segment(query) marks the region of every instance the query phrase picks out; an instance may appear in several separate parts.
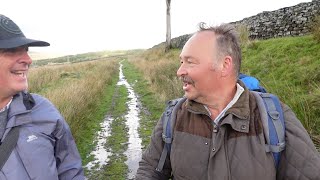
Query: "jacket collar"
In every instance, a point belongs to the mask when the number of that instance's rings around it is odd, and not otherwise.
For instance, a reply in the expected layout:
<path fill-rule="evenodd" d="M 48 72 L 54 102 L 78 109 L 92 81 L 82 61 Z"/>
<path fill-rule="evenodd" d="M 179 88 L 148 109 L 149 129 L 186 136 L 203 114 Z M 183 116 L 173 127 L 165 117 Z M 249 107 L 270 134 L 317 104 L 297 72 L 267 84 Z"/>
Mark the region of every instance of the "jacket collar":
<path fill-rule="evenodd" d="M 238 100 L 231 108 L 227 110 L 224 116 L 221 120 L 219 124 L 221 126 L 225 124 L 228 124 L 236 131 L 248 133 L 249 131 L 250 108 L 249 103 L 249 99 L 250 93 L 249 91 L 241 81 L 237 82 L 244 88 L 244 92 L 241 95 Z M 210 117 L 209 111 L 206 109 L 204 105 L 196 102 L 192 100 L 187 100 L 185 104 L 184 104 L 187 110 L 192 113 L 198 114 L 202 114 L 206 115 Z"/>
<path fill-rule="evenodd" d="M 8 122 L 7 127 L 12 127 L 24 124 L 27 124 L 32 122 L 31 116 L 29 112 L 31 112 L 31 110 L 27 110 L 23 102 L 23 97 L 22 93 L 24 92 L 17 93 L 19 94 L 14 95 L 12 102 L 10 105 L 8 115 Z"/>

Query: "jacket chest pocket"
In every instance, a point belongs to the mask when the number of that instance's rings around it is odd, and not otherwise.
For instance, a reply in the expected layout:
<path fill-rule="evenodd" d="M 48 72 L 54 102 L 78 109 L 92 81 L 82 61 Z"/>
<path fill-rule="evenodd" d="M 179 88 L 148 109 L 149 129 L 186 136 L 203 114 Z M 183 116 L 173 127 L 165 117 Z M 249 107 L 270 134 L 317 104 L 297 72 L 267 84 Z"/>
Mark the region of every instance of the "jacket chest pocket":
<path fill-rule="evenodd" d="M 20 137 L 18 141 L 17 148 L 18 153 L 31 179 L 35 178 L 44 177 L 51 177 L 57 176 L 56 167 L 56 161 L 54 156 L 55 152 L 54 147 L 55 142 L 55 138 L 43 132 L 36 131 L 31 127 L 24 127 L 20 129 Z"/>
<path fill-rule="evenodd" d="M 170 155 L 171 161 L 172 171 L 177 179 L 181 178 L 186 179 L 206 179 L 207 175 L 207 171 L 210 154 L 210 139 L 199 136 L 193 135 L 188 133 L 176 131 L 174 135 L 173 142 Z"/>
<path fill-rule="evenodd" d="M 44 152 L 47 154 L 52 154 L 54 153 L 54 149 L 55 139 L 50 135 L 44 132 L 40 132 L 33 129 L 34 128 L 25 127 L 27 128 L 22 127 L 21 129 L 20 127 L 20 137 L 18 142 L 19 146 L 23 147 L 25 152 L 28 152 L 32 154 L 41 154 Z"/>

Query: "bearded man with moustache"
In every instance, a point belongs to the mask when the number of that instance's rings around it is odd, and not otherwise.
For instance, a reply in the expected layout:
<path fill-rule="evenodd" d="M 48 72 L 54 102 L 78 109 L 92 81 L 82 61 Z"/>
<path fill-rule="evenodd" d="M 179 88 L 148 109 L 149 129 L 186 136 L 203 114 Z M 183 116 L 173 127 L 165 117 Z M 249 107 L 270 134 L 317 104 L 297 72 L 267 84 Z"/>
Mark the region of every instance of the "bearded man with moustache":
<path fill-rule="evenodd" d="M 266 151 L 264 141 L 264 134 L 259 111 L 255 97 L 238 78 L 240 73 L 241 57 L 241 51 L 236 31 L 230 24 L 208 27 L 201 22 L 199 29 L 185 44 L 180 55 L 180 61 L 181 65 L 177 72 L 182 81 L 186 99 L 177 111 L 176 119 L 173 128 L 173 138 L 171 144 L 171 149 L 164 162 L 163 168 L 159 166 L 165 144 L 163 139 L 168 140 L 163 131 L 164 113 L 153 131 L 150 144 L 144 152 L 136 176 L 136 180 L 157 180 L 164 179 L 187 180 L 301 180 L 320 180 L 320 157 L 307 132 L 290 108 L 286 104 L 281 104 L 283 111 L 286 126 L 285 133 L 285 149 L 282 151 L 278 168 L 275 167 L 272 153 Z"/>
<path fill-rule="evenodd" d="M 68 125 L 62 116 L 53 104 L 47 99 L 36 94 L 31 94 L 27 92 L 28 85 L 27 78 L 29 67 L 32 61 L 28 53 L 28 48 L 32 46 L 50 46 L 48 42 L 26 38 L 20 29 L 12 20 L 5 16 L 0 14 L 0 136 L 1 140 L 0 151 L 0 180 L 67 180 L 75 179 L 80 180 L 85 179 L 83 172 L 81 159 L 74 140 Z M 13 148 L 8 148 L 11 142 Z"/>

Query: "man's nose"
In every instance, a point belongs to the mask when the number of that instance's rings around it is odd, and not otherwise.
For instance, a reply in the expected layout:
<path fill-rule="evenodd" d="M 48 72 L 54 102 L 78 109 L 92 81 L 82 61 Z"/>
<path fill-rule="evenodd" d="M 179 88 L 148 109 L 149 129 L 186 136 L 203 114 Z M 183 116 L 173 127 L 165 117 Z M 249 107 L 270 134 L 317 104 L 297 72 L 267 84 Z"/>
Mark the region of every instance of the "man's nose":
<path fill-rule="evenodd" d="M 29 65 L 32 64 L 32 60 L 27 51 L 23 52 L 23 53 L 19 61 L 21 62 L 19 63 L 24 63 Z"/>
<path fill-rule="evenodd" d="M 183 75 L 187 75 L 185 74 L 187 73 L 185 68 L 184 67 L 182 63 L 177 71 L 177 76 L 180 77 Z"/>

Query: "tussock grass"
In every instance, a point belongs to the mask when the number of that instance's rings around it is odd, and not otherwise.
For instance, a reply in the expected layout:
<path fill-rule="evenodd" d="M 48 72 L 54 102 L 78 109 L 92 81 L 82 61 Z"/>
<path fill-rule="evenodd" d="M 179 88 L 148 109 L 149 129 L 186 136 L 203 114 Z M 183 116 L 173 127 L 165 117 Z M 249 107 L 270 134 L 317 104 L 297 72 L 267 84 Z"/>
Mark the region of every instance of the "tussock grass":
<path fill-rule="evenodd" d="M 105 103 L 107 94 L 105 93 L 108 86 L 114 86 L 115 84 L 113 75 L 118 73 L 118 62 L 109 60 L 107 61 L 95 61 L 64 65 L 62 66 L 45 66 L 31 69 L 29 75 L 29 80 L 30 84 L 29 89 L 30 92 L 38 93 L 49 99 L 58 109 L 67 121 L 71 129 L 83 160 L 88 152 L 93 140 L 95 132 L 99 127 L 99 123 L 103 118 L 107 109 Z M 105 109 L 99 107 L 103 105 Z"/>
<path fill-rule="evenodd" d="M 160 103 L 163 103 L 171 99 L 182 96 L 183 94 L 181 81 L 176 77 L 176 72 L 180 65 L 179 61 L 179 57 L 180 51 L 177 49 L 172 50 L 168 53 L 164 53 L 164 51 L 162 48 L 159 48 L 148 51 L 140 57 L 132 58 L 130 62 L 141 72 L 149 84 L 151 91 L 156 92 L 156 96 Z"/>
<path fill-rule="evenodd" d="M 239 35 L 240 44 L 243 46 L 247 46 L 251 42 L 249 38 L 249 32 L 246 25 L 245 25 L 239 24 L 241 25 L 236 26 L 236 29 Z"/>
<path fill-rule="evenodd" d="M 66 67 L 62 68 L 57 66 L 52 66 L 50 67 L 36 68 L 32 68 L 28 76 L 29 90 L 31 92 L 36 92 L 38 93 L 47 88 L 51 85 L 49 84 L 54 84 L 58 81 L 60 80 L 61 70 L 62 69 L 67 69 L 70 67 Z"/>
<path fill-rule="evenodd" d="M 319 43 L 320 43 L 320 15 L 319 15 L 317 16 L 316 16 L 310 26 L 311 28 L 311 32 L 314 39 Z"/>

